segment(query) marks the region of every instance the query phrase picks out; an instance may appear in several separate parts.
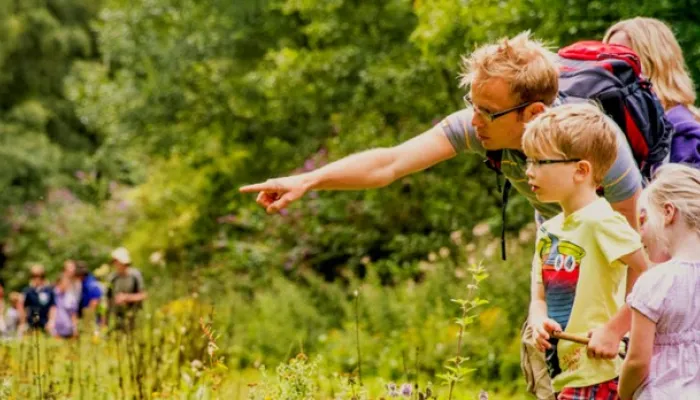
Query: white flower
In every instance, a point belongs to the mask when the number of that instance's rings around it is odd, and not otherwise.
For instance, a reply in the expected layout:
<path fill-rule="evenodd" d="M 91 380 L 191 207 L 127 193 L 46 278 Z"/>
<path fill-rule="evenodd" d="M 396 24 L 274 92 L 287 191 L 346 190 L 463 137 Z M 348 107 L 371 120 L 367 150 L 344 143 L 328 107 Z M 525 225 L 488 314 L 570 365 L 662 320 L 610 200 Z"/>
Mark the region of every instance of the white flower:
<path fill-rule="evenodd" d="M 155 251 L 157 252 L 154 252 L 150 255 L 149 260 L 152 264 L 157 265 L 162 265 L 164 260 L 163 253 L 159 251 Z"/>
<path fill-rule="evenodd" d="M 450 252 L 449 248 L 445 247 L 441 247 L 443 248 L 440 248 L 439 253 L 440 257 L 445 258 L 449 257 L 450 253 Z"/>
<path fill-rule="evenodd" d="M 486 223 L 481 223 L 474 226 L 474 227 L 472 232 L 474 236 L 479 237 L 483 236 L 489 233 L 490 232 L 490 228 L 488 224 Z"/>

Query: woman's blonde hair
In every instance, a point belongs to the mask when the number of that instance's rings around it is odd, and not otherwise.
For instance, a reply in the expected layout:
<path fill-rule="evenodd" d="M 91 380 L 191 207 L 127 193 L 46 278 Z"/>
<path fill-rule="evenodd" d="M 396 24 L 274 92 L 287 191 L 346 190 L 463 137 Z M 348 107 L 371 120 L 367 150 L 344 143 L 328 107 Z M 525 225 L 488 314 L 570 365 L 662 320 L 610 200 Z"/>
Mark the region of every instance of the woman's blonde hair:
<path fill-rule="evenodd" d="M 463 72 L 461 76 L 460 86 L 465 88 L 470 86 L 475 78 L 485 81 L 492 77 L 503 78 L 510 86 L 511 93 L 519 97 L 520 102 L 540 101 L 549 106 L 553 103 L 558 93 L 558 68 L 556 62 L 556 56 L 541 42 L 530 37 L 530 31 L 525 31 L 512 38 L 505 38 L 496 43 L 483 45 L 468 56 L 462 59 Z"/>
<path fill-rule="evenodd" d="M 643 190 L 638 207 L 646 209 L 647 217 L 647 228 L 659 243 L 667 249 L 670 240 L 661 234 L 663 227 L 664 206 L 669 203 L 677 210 L 678 216 L 690 229 L 700 235 L 700 170 L 678 163 L 664 164 L 657 170 L 651 183 Z"/>
<path fill-rule="evenodd" d="M 652 83 L 655 92 L 659 98 L 665 110 L 669 109 L 677 105 L 687 106 L 699 121 L 700 119 L 700 111 L 694 105 L 696 98 L 695 88 L 684 61 L 682 50 L 671 29 L 663 22 L 657 19 L 642 17 L 637 17 L 632 19 L 622 20 L 609 28 L 604 37 L 603 42 L 608 43 L 614 34 L 621 32 L 626 34 L 633 50 L 640 56 L 644 73 Z"/>

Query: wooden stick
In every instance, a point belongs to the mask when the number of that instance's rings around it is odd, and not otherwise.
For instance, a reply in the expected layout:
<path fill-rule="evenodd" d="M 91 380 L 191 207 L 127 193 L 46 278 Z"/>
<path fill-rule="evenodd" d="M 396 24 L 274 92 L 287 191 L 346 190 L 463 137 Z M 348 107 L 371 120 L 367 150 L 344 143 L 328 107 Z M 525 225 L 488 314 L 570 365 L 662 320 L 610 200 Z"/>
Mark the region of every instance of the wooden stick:
<path fill-rule="evenodd" d="M 553 337 L 558 339 L 570 341 L 581 344 L 586 345 L 588 345 L 589 341 L 589 338 L 568 333 L 559 331 L 554 331 L 552 334 Z"/>
<path fill-rule="evenodd" d="M 588 345 L 590 339 L 587 337 L 580 336 L 564 332 L 557 331 L 552 332 L 552 337 L 557 339 L 570 341 L 584 345 Z M 617 353 L 621 358 L 625 358 L 626 354 L 623 350 Z"/>

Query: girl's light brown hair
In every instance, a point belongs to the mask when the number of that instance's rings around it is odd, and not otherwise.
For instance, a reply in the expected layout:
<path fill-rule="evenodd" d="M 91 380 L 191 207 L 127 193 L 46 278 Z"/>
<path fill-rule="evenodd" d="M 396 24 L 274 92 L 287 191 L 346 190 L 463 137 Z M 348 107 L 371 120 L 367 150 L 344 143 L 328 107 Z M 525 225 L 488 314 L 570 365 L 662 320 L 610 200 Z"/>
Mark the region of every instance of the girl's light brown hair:
<path fill-rule="evenodd" d="M 663 226 L 664 204 L 671 204 L 676 209 L 680 219 L 686 224 L 688 228 L 700 235 L 700 170 L 681 164 L 674 163 L 661 166 L 656 172 L 652 181 L 643 191 L 638 206 L 646 209 L 647 217 L 647 228 L 655 238 L 663 247 L 668 248 L 669 238 L 662 236 Z"/>
<path fill-rule="evenodd" d="M 604 37 L 603 41 L 608 43 L 614 34 L 622 32 L 626 35 L 633 49 L 641 58 L 643 72 L 652 83 L 655 92 L 659 98 L 665 110 L 669 109 L 677 105 L 687 106 L 700 122 L 700 111 L 694 105 L 696 98 L 695 88 L 686 66 L 681 48 L 672 31 L 664 22 L 653 18 L 637 17 L 621 21 L 609 28 Z"/>

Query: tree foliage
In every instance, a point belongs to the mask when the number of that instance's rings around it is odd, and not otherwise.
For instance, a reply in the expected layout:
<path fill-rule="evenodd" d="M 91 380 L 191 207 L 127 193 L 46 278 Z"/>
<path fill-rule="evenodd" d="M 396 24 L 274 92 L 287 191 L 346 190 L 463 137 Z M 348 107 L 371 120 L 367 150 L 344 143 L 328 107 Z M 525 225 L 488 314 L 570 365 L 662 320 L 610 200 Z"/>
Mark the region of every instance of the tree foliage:
<path fill-rule="evenodd" d="M 124 241 L 142 260 L 154 251 L 163 252 L 170 260 L 197 265 L 223 261 L 244 272 L 261 265 L 252 248 L 272 249 L 264 263 L 270 267 L 313 268 L 332 278 L 350 268 L 362 271 L 368 256 L 387 281 L 417 274 L 417 260 L 441 246 L 450 246 L 450 232 L 470 229 L 484 219 L 495 229 L 501 224 L 496 180 L 477 157 L 462 156 L 376 191 L 313 194 L 281 216 L 265 216 L 250 196 L 239 195 L 238 186 L 273 176 L 309 170 L 353 152 L 372 147 L 392 146 L 421 132 L 463 106 L 458 81 L 461 56 L 482 43 L 528 29 L 555 47 L 585 38 L 598 38 L 618 19 L 642 14 L 672 21 L 694 75 L 700 80 L 700 53 L 695 0 L 592 2 L 577 0 L 439 0 L 435 1 L 279 0 L 238 1 L 208 0 L 105 0 L 102 4 L 77 0 L 16 2 L 3 0 L 0 24 L 5 40 L 0 46 L 0 151 L 8 162 L 0 168 L 3 207 L 39 200 L 49 188 L 67 188 L 78 195 L 76 201 L 92 201 L 103 218 L 117 218 L 114 213 L 101 211 L 114 195 L 113 187 L 130 188 L 123 195 L 130 205 L 128 228 L 112 233 L 109 242 Z M 85 247 L 50 248 L 45 242 L 26 240 L 21 255 L 7 251 L 13 269 L 41 253 L 84 256 Z M 8 243 L 13 250 L 20 236 L 30 237 L 43 226 L 21 226 L 26 212 L 14 206 L 6 219 L 16 228 Z M 532 221 L 532 211 L 522 198 L 516 197 L 509 206 L 510 230 Z"/>

